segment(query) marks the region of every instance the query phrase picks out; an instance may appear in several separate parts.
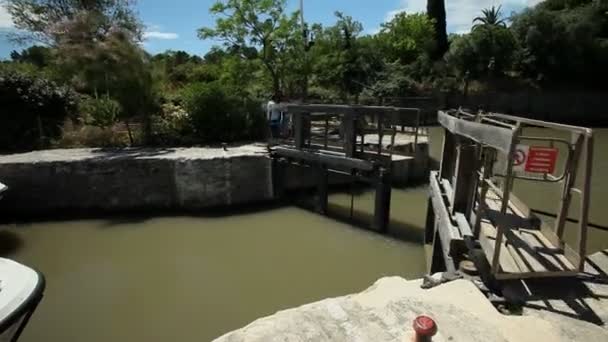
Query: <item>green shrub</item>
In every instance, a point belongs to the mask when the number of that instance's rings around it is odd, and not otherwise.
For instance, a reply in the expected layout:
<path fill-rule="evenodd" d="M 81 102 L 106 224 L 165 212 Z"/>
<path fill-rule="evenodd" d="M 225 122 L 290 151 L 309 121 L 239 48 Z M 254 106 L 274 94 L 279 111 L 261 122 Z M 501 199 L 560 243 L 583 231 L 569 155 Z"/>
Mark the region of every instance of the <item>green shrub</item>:
<path fill-rule="evenodd" d="M 185 89 L 182 95 L 183 104 L 190 118 L 196 139 L 205 143 L 229 142 L 259 138 L 260 131 L 260 115 L 263 119 L 260 104 L 248 99 L 244 99 L 230 94 L 217 82 L 195 84 Z"/>
<path fill-rule="evenodd" d="M 76 124 L 70 120 L 66 120 L 62 128 L 62 132 L 61 137 L 56 140 L 53 145 L 54 147 L 63 148 L 100 147 L 125 147 L 130 145 L 128 133 L 118 125 L 103 128 L 96 126 Z"/>
<path fill-rule="evenodd" d="M 107 96 L 104 96 L 100 98 L 88 98 L 80 102 L 80 114 L 84 117 L 87 124 L 102 128 L 106 128 L 115 124 L 118 119 L 122 109 L 119 103 Z"/>
<path fill-rule="evenodd" d="M 2 108 L 0 118 L 0 151 L 9 151 L 28 150 L 47 147 L 52 139 L 59 137 L 61 133 L 61 127 L 65 119 L 75 114 L 78 100 L 76 94 L 69 88 L 60 86 L 46 79 L 12 71 L 0 70 L 0 108 Z"/>
<path fill-rule="evenodd" d="M 515 38 L 510 30 L 505 27 L 499 26 L 482 26 L 472 30 L 470 34 L 461 36 L 454 39 L 446 56 L 446 59 L 449 65 L 455 68 L 460 75 L 465 75 L 468 71 L 472 76 L 493 75 L 499 75 L 503 74 L 511 69 L 518 47 Z"/>

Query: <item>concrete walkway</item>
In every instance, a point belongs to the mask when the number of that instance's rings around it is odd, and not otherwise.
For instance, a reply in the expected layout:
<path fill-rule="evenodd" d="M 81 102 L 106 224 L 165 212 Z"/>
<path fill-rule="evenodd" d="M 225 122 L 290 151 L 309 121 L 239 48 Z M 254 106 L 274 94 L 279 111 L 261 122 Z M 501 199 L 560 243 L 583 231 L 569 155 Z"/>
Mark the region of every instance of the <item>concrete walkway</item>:
<path fill-rule="evenodd" d="M 302 341 L 410 341 L 413 333 L 412 322 L 416 316 L 423 314 L 430 315 L 436 320 L 439 330 L 433 341 L 511 341 L 515 342 L 562 341 L 608 341 L 608 331 L 596 325 L 550 312 L 543 313 L 543 317 L 533 316 L 505 316 L 498 312 L 478 289 L 470 281 L 458 280 L 426 291 L 420 288 L 421 280 L 408 281 L 398 277 L 382 278 L 368 289 L 357 294 L 326 300 L 279 312 L 272 316 L 260 319 L 243 328 L 219 337 L 215 342 Z"/>

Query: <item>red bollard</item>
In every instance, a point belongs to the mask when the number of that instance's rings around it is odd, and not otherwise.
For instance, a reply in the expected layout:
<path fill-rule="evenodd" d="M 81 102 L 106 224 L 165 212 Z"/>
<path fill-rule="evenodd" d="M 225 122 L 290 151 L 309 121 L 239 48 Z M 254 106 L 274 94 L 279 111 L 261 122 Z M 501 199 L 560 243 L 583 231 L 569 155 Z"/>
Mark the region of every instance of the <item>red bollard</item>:
<path fill-rule="evenodd" d="M 415 332 L 415 336 L 413 340 L 415 342 L 431 342 L 432 338 L 437 332 L 437 325 L 433 319 L 425 315 L 421 315 L 416 318 L 413 322 L 413 327 Z"/>

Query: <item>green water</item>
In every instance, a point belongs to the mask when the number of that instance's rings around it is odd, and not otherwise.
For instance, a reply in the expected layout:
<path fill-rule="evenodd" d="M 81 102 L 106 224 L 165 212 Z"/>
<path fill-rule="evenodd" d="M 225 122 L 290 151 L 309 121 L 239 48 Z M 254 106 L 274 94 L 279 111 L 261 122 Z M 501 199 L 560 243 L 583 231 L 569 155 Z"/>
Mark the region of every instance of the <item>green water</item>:
<path fill-rule="evenodd" d="M 405 239 L 394 239 L 332 220 L 295 207 L 289 207 L 217 217 L 168 217 L 91 220 L 21 224 L 0 230 L 1 254 L 35 267 L 43 272 L 47 279 L 46 295 L 21 341 L 207 341 L 246 324 L 255 319 L 285 309 L 325 298 L 361 291 L 380 277 L 397 275 L 409 278 L 418 277 L 425 272 L 424 253 L 420 243 L 424 215 L 417 214 L 424 209 L 424 191 L 395 192 L 394 199 L 397 203 L 420 202 L 409 206 L 395 205 L 393 225 Z M 362 194 L 355 199 L 357 214 L 360 218 L 371 206 L 372 195 Z M 337 195 L 331 198 L 332 210 L 343 213 L 346 201 L 350 206 L 350 197 Z"/>

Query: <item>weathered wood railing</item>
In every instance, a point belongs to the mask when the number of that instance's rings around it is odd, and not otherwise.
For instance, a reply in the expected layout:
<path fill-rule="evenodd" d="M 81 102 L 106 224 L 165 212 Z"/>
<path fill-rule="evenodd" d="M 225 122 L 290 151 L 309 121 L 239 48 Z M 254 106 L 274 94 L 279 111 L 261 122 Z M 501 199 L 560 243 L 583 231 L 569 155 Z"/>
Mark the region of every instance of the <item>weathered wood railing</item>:
<path fill-rule="evenodd" d="M 586 251 L 587 233 L 593 148 L 593 135 L 591 129 L 541 121 L 494 113 L 472 114 L 462 110 L 439 111 L 438 120 L 445 129 L 440 171 L 431 173 L 430 185 L 429 216 L 427 220 L 426 241 L 435 245 L 434 253 L 443 255 L 443 262 L 447 268 L 455 269 L 457 263 L 479 245 L 486 257 L 492 276 L 498 279 L 514 279 L 561 276 L 574 276 L 582 272 Z M 514 179 L 561 184 L 561 197 L 557 210 L 557 217 L 553 228 L 543 222 L 520 200 L 512 192 Z M 552 149 L 558 144 L 563 147 L 564 166 L 557 175 L 547 171 L 515 170 L 516 163 L 523 163 L 521 145 L 524 141 L 543 142 Z M 566 243 L 564 236 L 565 226 L 573 194 L 579 195 L 580 203 L 577 247 L 573 248 Z M 571 141 L 562 138 L 526 136 L 523 131 L 527 127 L 542 127 L 569 134 Z M 579 166 L 582 171 L 581 188 L 576 188 Z M 496 180 L 500 180 L 500 187 L 496 185 Z"/>

